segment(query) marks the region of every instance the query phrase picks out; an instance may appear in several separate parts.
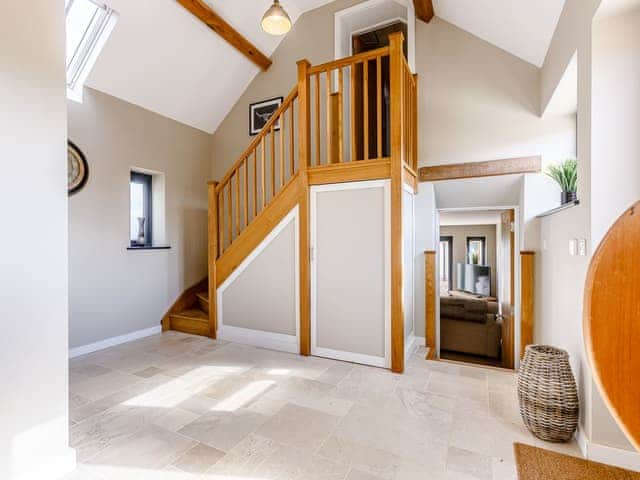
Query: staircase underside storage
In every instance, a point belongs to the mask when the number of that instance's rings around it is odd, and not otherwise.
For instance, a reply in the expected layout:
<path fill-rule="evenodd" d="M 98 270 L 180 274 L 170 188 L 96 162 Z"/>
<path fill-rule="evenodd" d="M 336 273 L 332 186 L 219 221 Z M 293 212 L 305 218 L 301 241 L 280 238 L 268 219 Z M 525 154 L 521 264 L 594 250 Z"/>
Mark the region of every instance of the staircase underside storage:
<path fill-rule="evenodd" d="M 402 49 L 403 37 L 401 33 L 390 34 L 390 46 L 312 67 L 307 60 L 298 61 L 298 83 L 261 131 L 219 182 L 210 182 L 208 189 L 208 258 L 208 296 L 198 295 L 180 312 L 169 315 L 169 328 L 217 338 L 218 289 L 261 244 L 296 206 L 298 259 L 298 302 L 297 351 L 303 355 L 311 355 L 310 234 L 310 191 L 312 186 L 375 180 L 389 180 L 389 199 L 390 265 L 388 278 L 390 295 L 390 368 L 398 373 L 404 371 L 405 331 L 403 287 L 403 192 L 416 192 L 417 186 L 417 77 L 411 73 Z M 247 301 L 251 300 L 251 292 L 247 292 Z"/>

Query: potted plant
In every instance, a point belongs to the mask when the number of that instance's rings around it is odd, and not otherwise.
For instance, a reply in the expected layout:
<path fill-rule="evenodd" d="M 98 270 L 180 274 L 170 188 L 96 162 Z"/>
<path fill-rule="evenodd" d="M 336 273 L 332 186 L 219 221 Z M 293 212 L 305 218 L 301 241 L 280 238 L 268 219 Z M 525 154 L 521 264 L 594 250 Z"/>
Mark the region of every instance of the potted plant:
<path fill-rule="evenodd" d="M 569 158 L 557 165 L 549 165 L 545 172 L 546 174 L 557 182 L 562 189 L 561 196 L 561 203 L 564 204 L 575 201 L 577 198 L 577 160 Z"/>

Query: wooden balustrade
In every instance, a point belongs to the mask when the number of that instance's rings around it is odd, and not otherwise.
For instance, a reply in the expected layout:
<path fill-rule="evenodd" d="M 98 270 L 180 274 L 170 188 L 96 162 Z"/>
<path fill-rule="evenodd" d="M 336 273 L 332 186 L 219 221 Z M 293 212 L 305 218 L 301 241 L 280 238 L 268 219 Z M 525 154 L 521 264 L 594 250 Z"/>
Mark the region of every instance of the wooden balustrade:
<path fill-rule="evenodd" d="M 248 147 L 216 186 L 218 216 L 217 235 L 219 257 L 276 195 L 296 172 L 297 165 L 295 117 L 294 110 L 298 94 L 297 85 L 286 98 Z"/>
<path fill-rule="evenodd" d="M 311 151 L 310 168 L 326 165 L 366 160 L 387 159 L 390 154 L 389 142 L 385 135 L 389 128 L 389 46 L 308 68 L 308 76 L 311 92 L 310 112 L 312 120 Z"/>
<path fill-rule="evenodd" d="M 306 134 L 307 149 L 305 169 L 362 161 L 389 160 L 391 156 L 391 108 L 392 100 L 390 47 L 385 47 L 315 66 L 305 63 L 306 67 L 296 86 L 216 186 L 217 234 L 217 257 L 221 256 L 241 233 L 269 204 L 276 195 L 301 168 L 298 135 Z M 402 87 L 395 91 L 400 93 L 401 115 L 399 119 L 402 141 L 402 160 L 414 175 L 417 168 L 416 79 L 403 56 L 401 66 Z M 303 117 L 297 115 L 301 101 L 305 101 Z M 308 94 L 300 95 L 301 84 L 308 90 Z"/>

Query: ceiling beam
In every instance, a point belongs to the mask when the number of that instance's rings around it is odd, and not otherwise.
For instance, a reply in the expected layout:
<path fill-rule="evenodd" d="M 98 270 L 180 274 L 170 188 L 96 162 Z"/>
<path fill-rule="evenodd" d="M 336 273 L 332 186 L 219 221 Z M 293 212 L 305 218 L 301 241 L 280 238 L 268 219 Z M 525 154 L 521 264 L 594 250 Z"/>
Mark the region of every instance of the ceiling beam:
<path fill-rule="evenodd" d="M 432 0 L 414 0 L 415 17 L 427 23 L 429 23 L 434 16 L 434 9 Z"/>
<path fill-rule="evenodd" d="M 181 5 L 240 52 L 250 60 L 262 70 L 266 71 L 272 64 L 271 60 L 266 56 L 256 47 L 209 7 L 203 0 L 175 0 Z"/>
<path fill-rule="evenodd" d="M 541 172 L 541 156 L 532 156 L 479 162 L 474 162 L 424 167 L 419 168 L 419 182 L 439 181 L 482 177 Z"/>

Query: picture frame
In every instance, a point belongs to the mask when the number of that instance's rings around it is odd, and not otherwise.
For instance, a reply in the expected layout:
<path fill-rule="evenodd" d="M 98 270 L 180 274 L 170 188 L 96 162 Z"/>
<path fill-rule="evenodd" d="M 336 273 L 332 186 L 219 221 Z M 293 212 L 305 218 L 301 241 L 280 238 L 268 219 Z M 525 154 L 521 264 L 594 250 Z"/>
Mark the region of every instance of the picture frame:
<path fill-rule="evenodd" d="M 257 135 L 263 127 L 268 121 L 276 110 L 279 108 L 283 101 L 283 97 L 281 96 L 249 104 L 249 135 L 252 136 Z M 275 131 L 280 131 L 280 121 L 278 120 L 273 127 Z"/>

